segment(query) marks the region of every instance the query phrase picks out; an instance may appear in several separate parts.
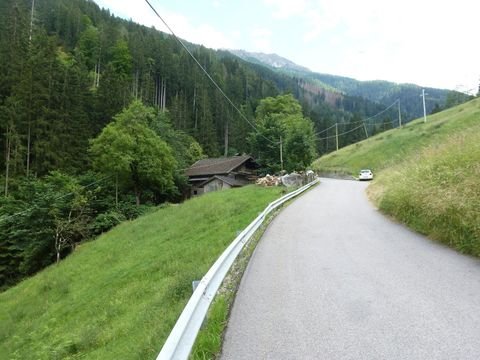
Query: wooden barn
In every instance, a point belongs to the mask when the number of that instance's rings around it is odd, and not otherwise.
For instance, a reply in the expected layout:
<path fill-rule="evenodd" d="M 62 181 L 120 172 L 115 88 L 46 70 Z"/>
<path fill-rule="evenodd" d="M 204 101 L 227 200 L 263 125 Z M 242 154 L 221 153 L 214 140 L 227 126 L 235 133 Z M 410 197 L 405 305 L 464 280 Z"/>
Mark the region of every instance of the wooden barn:
<path fill-rule="evenodd" d="M 244 155 L 238 156 L 218 158 L 210 158 L 199 160 L 186 171 L 191 187 L 191 195 L 194 196 L 213 191 L 243 186 L 252 182 L 256 179 L 256 173 L 259 166 L 250 155 Z"/>

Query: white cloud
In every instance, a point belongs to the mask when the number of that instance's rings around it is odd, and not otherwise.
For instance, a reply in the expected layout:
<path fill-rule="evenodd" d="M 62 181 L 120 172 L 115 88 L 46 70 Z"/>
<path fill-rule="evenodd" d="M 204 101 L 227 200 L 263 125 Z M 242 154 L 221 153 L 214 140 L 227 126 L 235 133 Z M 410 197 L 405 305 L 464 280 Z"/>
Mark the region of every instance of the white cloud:
<path fill-rule="evenodd" d="M 190 19 L 183 15 L 168 11 L 154 1 L 152 4 L 160 15 L 179 37 L 193 43 L 201 44 L 207 47 L 216 49 L 223 48 L 235 48 L 233 41 L 209 24 L 205 23 L 194 24 Z M 148 6 L 144 1 L 140 3 L 129 0 L 96 0 L 99 5 L 114 9 L 114 13 L 121 17 L 129 19 L 147 26 L 152 26 L 161 31 L 168 33 L 170 32 Z"/>
<path fill-rule="evenodd" d="M 337 73 L 353 76 L 362 79 L 386 79 L 413 82 L 433 86 L 455 87 L 459 83 L 475 84 L 480 74 L 480 69 L 473 63 L 480 58 L 480 50 L 475 44 L 479 42 L 476 37 L 480 2 L 473 0 L 458 0 L 454 3 L 441 1 L 433 2 L 428 1 L 408 0 L 393 3 L 382 0 L 351 1 L 345 0 L 329 1 L 325 0 L 309 1 L 308 10 L 302 15 L 307 25 L 302 39 L 309 46 L 314 47 L 323 43 L 336 43 L 331 48 L 329 56 L 337 58 Z M 479 75 L 473 75 L 476 70 Z"/>
<path fill-rule="evenodd" d="M 301 15 L 304 13 L 307 6 L 308 0 L 297 0 L 293 1 L 289 0 L 264 0 L 264 4 L 274 9 L 272 14 L 273 18 L 280 19 L 285 19 L 296 16 Z"/>
<path fill-rule="evenodd" d="M 266 28 L 254 28 L 250 33 L 251 40 L 253 47 L 253 51 L 263 52 L 265 53 L 269 53 L 273 52 L 272 41 L 272 36 L 273 34 L 271 30 Z"/>
<path fill-rule="evenodd" d="M 329 36 L 330 32 L 338 26 L 338 22 L 335 18 L 323 15 L 323 13 L 316 11 L 312 11 L 305 14 L 305 20 L 307 29 L 303 36 L 304 42 L 308 44 L 322 36 Z"/>
<path fill-rule="evenodd" d="M 190 24 L 186 24 L 182 29 L 179 29 L 179 36 L 193 43 L 201 44 L 207 47 L 216 49 L 225 48 L 233 48 L 233 42 L 222 33 L 218 31 L 211 26 L 207 24 L 202 24 L 195 27 Z"/>
<path fill-rule="evenodd" d="M 480 12 L 480 0 L 432 1 L 406 0 L 399 2 L 380 0 L 264 0 L 251 17 L 236 18 L 230 11 L 236 7 L 222 0 L 203 0 L 214 9 L 209 20 L 194 13 L 179 14 L 169 10 L 166 2 L 153 0 L 153 4 L 181 38 L 213 48 L 244 48 L 248 50 L 278 53 L 316 71 L 350 76 L 361 79 L 383 79 L 401 82 L 411 82 L 427 86 L 454 88 L 459 84 L 472 88 L 478 86 L 480 49 L 477 45 L 478 19 Z M 144 2 L 134 2 L 130 0 L 96 0 L 123 17 L 167 31 Z M 212 21 L 217 16 L 229 16 L 227 28 L 217 28 Z M 251 30 L 237 32 L 233 23 L 241 24 L 242 28 Z M 254 0 L 250 0 L 244 7 L 259 5 Z"/>

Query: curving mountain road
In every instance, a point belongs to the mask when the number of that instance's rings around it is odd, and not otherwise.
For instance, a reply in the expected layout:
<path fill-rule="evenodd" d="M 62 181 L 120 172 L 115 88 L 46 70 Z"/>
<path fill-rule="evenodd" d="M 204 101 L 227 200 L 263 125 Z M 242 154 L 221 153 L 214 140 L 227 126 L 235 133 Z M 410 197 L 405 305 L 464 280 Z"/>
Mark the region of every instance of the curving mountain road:
<path fill-rule="evenodd" d="M 364 191 L 368 184 L 353 181 L 322 179 L 322 183 L 284 209 L 269 226 L 250 261 L 241 283 L 231 314 L 223 346 L 222 359 L 369 359 L 447 359 L 480 360 L 480 261 L 460 254 L 413 232 L 381 215 L 368 201 Z"/>

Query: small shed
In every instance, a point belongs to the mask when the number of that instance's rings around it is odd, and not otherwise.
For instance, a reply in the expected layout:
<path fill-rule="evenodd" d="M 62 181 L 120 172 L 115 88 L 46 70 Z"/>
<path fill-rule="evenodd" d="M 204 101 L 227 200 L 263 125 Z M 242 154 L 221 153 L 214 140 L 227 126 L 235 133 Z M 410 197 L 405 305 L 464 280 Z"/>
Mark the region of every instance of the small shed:
<path fill-rule="evenodd" d="M 245 185 L 249 183 L 249 181 L 243 180 L 239 180 L 229 177 L 225 176 L 215 175 L 200 185 L 203 189 L 204 193 L 236 187 L 240 187 Z"/>
<path fill-rule="evenodd" d="M 235 187 L 240 187 L 255 181 L 257 177 L 257 170 L 259 166 L 250 155 L 246 155 L 238 156 L 218 158 L 210 158 L 199 160 L 186 171 L 191 187 L 191 195 L 193 196 L 202 194 L 208 192 Z"/>

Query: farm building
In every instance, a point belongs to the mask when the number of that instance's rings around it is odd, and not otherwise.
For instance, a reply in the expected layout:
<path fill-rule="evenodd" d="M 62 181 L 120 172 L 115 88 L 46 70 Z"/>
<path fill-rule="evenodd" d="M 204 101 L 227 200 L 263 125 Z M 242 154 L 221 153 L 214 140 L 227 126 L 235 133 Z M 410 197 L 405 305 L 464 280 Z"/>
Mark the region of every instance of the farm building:
<path fill-rule="evenodd" d="M 199 160 L 186 171 L 191 187 L 191 196 L 199 195 L 208 192 L 236 187 L 240 187 L 253 182 L 256 178 L 256 172 L 259 166 L 250 155 L 237 156 L 218 158 L 211 158 Z"/>

